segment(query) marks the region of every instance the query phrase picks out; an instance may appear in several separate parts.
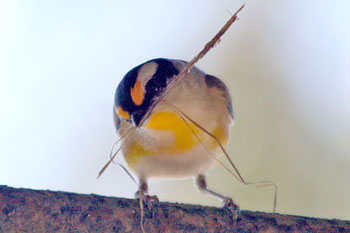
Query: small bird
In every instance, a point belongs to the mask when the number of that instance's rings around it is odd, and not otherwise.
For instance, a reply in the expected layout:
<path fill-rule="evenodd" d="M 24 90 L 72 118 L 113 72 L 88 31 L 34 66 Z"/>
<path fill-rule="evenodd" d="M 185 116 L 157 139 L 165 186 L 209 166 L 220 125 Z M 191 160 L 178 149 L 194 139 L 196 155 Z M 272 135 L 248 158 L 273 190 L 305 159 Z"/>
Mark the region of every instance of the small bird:
<path fill-rule="evenodd" d="M 156 196 L 149 196 L 147 181 L 151 178 L 184 178 L 195 177 L 199 190 L 215 196 L 221 199 L 224 206 L 239 212 L 239 207 L 228 197 L 219 194 L 207 188 L 206 177 L 208 171 L 214 167 L 222 152 L 218 141 L 223 145 L 227 144 L 230 134 L 230 129 L 233 124 L 233 113 L 231 97 L 227 87 L 221 80 L 194 67 L 175 83 L 173 88 L 169 89 L 169 84 L 188 63 L 180 60 L 157 58 L 137 66 L 128 72 L 120 82 L 115 93 L 114 110 L 114 122 L 118 133 L 121 137 L 122 150 L 127 166 L 139 177 L 139 190 L 146 200 L 157 201 Z M 168 92 L 161 101 L 157 102 L 158 97 Z"/>

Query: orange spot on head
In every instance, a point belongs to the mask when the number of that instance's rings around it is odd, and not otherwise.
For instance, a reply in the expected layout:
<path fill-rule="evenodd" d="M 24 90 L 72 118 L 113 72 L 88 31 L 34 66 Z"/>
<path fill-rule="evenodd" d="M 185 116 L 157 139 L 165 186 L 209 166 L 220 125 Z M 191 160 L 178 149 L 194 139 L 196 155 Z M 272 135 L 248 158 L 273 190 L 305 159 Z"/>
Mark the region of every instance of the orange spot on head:
<path fill-rule="evenodd" d="M 134 86 L 131 90 L 130 92 L 131 96 L 132 99 L 135 104 L 139 106 L 140 105 L 142 104 L 144 98 L 144 94 L 141 86 L 141 82 L 138 80 L 137 80 Z"/>
<path fill-rule="evenodd" d="M 130 119 L 130 114 L 121 107 L 119 106 L 117 109 L 117 111 L 118 115 L 124 118 L 125 119 Z"/>

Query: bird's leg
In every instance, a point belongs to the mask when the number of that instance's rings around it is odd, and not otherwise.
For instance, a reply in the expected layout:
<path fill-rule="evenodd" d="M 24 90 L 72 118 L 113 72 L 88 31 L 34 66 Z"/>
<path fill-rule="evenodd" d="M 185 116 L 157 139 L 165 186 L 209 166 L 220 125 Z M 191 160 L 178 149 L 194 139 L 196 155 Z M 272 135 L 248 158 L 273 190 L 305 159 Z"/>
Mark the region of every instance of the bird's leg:
<path fill-rule="evenodd" d="M 240 209 L 238 205 L 233 202 L 232 198 L 228 197 L 226 197 L 211 190 L 207 188 L 206 177 L 203 175 L 198 175 L 196 178 L 196 183 L 200 191 L 205 192 L 218 198 L 222 200 L 222 208 L 227 208 L 232 211 L 234 220 L 238 219 L 237 218 L 240 214 Z"/>
<path fill-rule="evenodd" d="M 144 178 L 140 178 L 139 187 L 139 192 L 138 190 L 135 194 L 135 198 L 138 199 L 140 198 L 140 194 L 141 194 L 141 198 L 145 204 L 146 207 L 150 209 L 152 209 L 154 204 L 158 204 L 159 202 L 159 200 L 155 194 L 154 196 L 148 195 L 148 186 L 147 182 Z"/>

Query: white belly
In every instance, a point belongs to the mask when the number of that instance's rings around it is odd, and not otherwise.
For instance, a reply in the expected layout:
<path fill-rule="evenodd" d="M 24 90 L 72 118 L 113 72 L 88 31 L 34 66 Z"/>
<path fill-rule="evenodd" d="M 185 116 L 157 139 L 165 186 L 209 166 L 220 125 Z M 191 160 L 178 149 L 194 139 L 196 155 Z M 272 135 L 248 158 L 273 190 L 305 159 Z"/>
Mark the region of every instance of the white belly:
<path fill-rule="evenodd" d="M 219 151 L 212 150 L 210 154 L 202 145 L 198 145 L 190 151 L 185 153 L 173 155 L 157 156 L 143 156 L 134 168 L 135 171 L 138 175 L 149 178 L 155 177 L 172 178 L 186 178 L 194 176 L 201 174 L 206 174 L 209 170 L 213 168 L 216 163 L 219 156 Z"/>

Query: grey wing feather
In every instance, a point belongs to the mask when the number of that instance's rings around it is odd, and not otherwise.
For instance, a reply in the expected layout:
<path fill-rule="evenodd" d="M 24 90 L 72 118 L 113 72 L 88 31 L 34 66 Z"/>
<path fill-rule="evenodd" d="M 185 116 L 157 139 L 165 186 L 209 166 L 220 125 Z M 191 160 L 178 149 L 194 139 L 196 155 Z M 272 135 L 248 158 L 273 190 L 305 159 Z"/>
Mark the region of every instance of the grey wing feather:
<path fill-rule="evenodd" d="M 215 87 L 221 91 L 223 96 L 226 101 L 227 110 L 230 115 L 232 118 L 232 120 L 234 116 L 233 113 L 232 101 L 231 96 L 228 89 L 224 83 L 219 79 L 214 76 L 210 75 L 206 75 L 205 78 L 206 85 L 210 88 Z"/>

